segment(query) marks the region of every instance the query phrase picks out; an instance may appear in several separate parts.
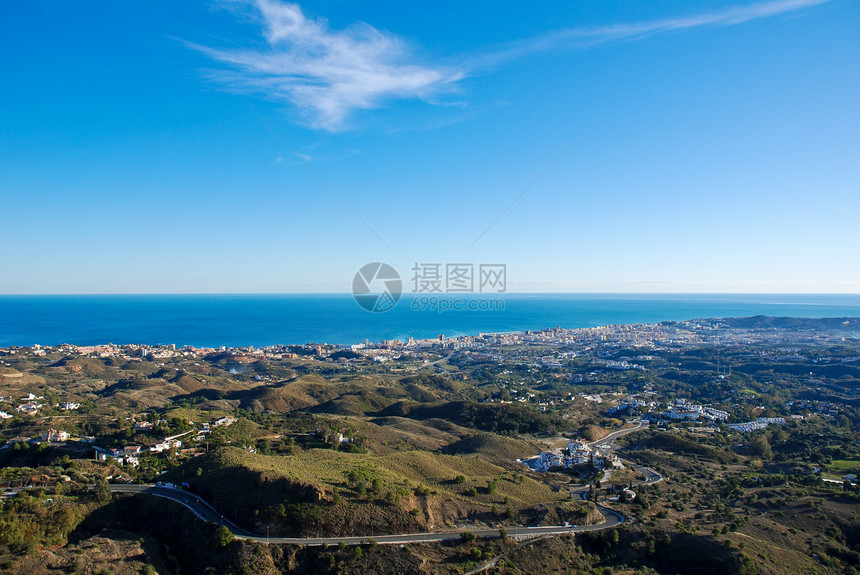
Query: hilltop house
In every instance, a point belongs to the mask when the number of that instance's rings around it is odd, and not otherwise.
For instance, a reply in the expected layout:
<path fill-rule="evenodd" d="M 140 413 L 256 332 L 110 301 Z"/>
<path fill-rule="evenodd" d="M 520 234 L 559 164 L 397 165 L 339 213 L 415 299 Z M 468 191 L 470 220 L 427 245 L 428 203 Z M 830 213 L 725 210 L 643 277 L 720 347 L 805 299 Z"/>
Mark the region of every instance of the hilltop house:
<path fill-rule="evenodd" d="M 70 436 L 68 432 L 53 429 L 49 429 L 48 431 L 42 433 L 41 436 L 42 440 L 51 443 L 59 443 L 64 442 L 68 440 Z"/>
<path fill-rule="evenodd" d="M 16 409 L 16 411 L 24 414 L 32 416 L 36 415 L 38 411 L 43 405 L 36 403 L 26 403 L 19 405 Z"/>
<path fill-rule="evenodd" d="M 151 452 L 159 453 L 170 449 L 175 447 L 177 449 L 181 448 L 182 441 L 177 439 L 165 439 L 164 441 L 157 443 L 152 447 L 150 449 Z"/>

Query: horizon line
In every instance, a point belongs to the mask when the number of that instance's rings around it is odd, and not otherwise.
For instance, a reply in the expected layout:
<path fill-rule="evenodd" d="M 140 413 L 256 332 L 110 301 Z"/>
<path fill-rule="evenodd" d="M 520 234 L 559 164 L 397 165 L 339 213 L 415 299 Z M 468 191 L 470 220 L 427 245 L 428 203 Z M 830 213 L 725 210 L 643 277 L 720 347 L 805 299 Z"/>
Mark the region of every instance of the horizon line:
<path fill-rule="evenodd" d="M 789 295 L 860 296 L 860 292 L 841 292 L 761 291 L 679 291 L 654 292 L 632 291 L 609 291 L 529 292 L 520 291 L 499 293 L 483 292 L 438 292 L 428 293 L 402 292 L 400 297 L 497 297 L 531 295 L 561 296 L 566 295 Z M 26 293 L 0 293 L 0 297 L 45 296 L 63 297 L 72 296 L 353 296 L 353 292 L 346 291 L 342 292 L 48 292 Z"/>

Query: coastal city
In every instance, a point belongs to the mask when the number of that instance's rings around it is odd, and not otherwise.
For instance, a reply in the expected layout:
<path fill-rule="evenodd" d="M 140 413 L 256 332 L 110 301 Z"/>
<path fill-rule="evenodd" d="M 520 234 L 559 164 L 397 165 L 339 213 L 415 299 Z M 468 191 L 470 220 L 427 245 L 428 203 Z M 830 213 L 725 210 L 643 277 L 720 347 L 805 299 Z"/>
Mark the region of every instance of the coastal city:
<path fill-rule="evenodd" d="M 679 424 L 699 433 L 753 432 L 810 417 L 836 418 L 860 398 L 860 386 L 844 390 L 844 398 L 794 398 L 749 410 L 749 401 L 759 396 L 745 382 L 732 384 L 742 374 L 732 368 L 745 362 L 810 363 L 814 366 L 848 365 L 860 360 L 860 356 L 831 356 L 819 351 L 833 345 L 856 345 L 860 338 L 858 326 L 837 324 L 837 330 L 791 329 L 762 325 L 737 326 L 735 320 L 702 320 L 575 329 L 554 328 L 535 331 L 399 341 L 366 342 L 348 345 L 320 344 L 205 348 L 176 345 L 70 345 L 0 348 L 0 380 L 9 383 L 24 382 L 24 374 L 7 367 L 21 359 L 36 361 L 50 357 L 68 365 L 73 373 L 85 367 L 70 360 L 89 358 L 112 361 L 151 362 L 154 367 L 178 375 L 210 358 L 225 358 L 235 363 L 229 373 L 242 374 L 243 367 L 260 360 L 289 361 L 314 369 L 328 365 L 347 373 L 381 369 L 388 373 L 412 373 L 422 370 L 457 381 L 468 381 L 470 369 L 491 364 L 502 376 L 493 381 L 498 391 L 483 396 L 482 404 L 525 404 L 545 413 L 590 405 L 608 417 L 646 421 L 661 427 Z M 166 435 L 164 422 L 151 413 L 136 413 L 125 418 L 139 444 L 104 445 L 97 436 L 74 436 L 64 429 L 46 428 L 34 437 L 12 436 L 3 447 L 8 449 L 21 442 L 76 445 L 100 462 L 112 457 L 118 464 L 138 465 L 140 453 L 198 456 L 205 452 L 200 446 L 211 430 L 237 421 L 233 414 L 198 422 L 187 421 L 179 433 Z M 676 394 L 660 392 L 647 378 L 649 372 L 668 368 L 666 354 L 717 347 L 722 350 L 710 376 L 723 384 L 720 393 L 712 394 L 704 404 Z M 65 397 L 59 389 L 40 390 L 16 396 L 0 396 L 0 419 L 24 418 L 49 422 L 54 417 L 94 409 L 93 399 L 79 395 Z M 597 461 L 600 468 L 618 461 L 572 438 L 563 456 L 561 449 L 544 452 L 526 464 L 539 471 Z M 264 373 L 252 373 L 252 380 L 263 385 L 277 383 L 278 379 Z M 558 393 L 559 383 L 601 390 Z M 803 379 L 805 385 L 819 389 L 823 384 L 812 370 Z"/>

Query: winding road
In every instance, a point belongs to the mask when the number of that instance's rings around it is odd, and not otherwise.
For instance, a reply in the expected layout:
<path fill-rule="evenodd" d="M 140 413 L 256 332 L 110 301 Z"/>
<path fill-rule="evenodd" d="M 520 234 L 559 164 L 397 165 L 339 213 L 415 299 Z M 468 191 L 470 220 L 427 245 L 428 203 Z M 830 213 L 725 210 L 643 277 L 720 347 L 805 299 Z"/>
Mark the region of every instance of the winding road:
<path fill-rule="evenodd" d="M 500 529 L 449 530 L 434 532 L 370 536 L 318 537 L 299 537 L 291 538 L 262 536 L 243 529 L 227 519 L 206 501 L 189 491 L 165 485 L 139 484 L 110 484 L 109 489 L 115 493 L 138 494 L 143 493 L 168 499 L 182 505 L 194 513 L 198 518 L 227 527 L 236 538 L 265 543 L 297 544 L 311 546 L 347 544 L 356 545 L 374 542 L 381 544 L 405 544 L 457 540 L 461 538 L 461 533 L 468 531 L 479 537 L 499 537 Z M 504 526 L 508 536 L 523 538 L 609 529 L 622 523 L 626 520 L 620 512 L 595 504 L 598 510 L 606 519 L 600 524 L 577 526 L 540 526 L 536 527 Z M 610 434 L 593 444 L 606 444 L 623 435 L 646 428 L 649 423 L 640 421 L 636 427 L 620 430 Z M 634 469 L 646 475 L 646 481 L 639 484 L 651 484 L 662 480 L 661 476 L 652 470 L 633 464 Z M 573 491 L 584 501 L 587 497 L 587 486 Z"/>
<path fill-rule="evenodd" d="M 480 537 L 498 537 L 500 533 L 499 529 L 449 530 L 434 532 L 371 536 L 317 537 L 290 538 L 261 536 L 243 529 L 225 518 L 207 502 L 189 491 L 166 486 L 143 484 L 110 484 L 110 490 L 116 493 L 139 494 L 144 493 L 172 500 L 191 510 L 198 518 L 226 526 L 236 538 L 268 543 L 300 544 L 309 546 L 336 545 L 342 542 L 348 545 L 368 544 L 372 541 L 381 544 L 402 544 L 459 540 L 463 532 L 468 531 Z M 554 535 L 587 531 L 595 531 L 613 527 L 623 522 L 625 518 L 622 514 L 608 508 L 597 506 L 598 510 L 604 515 L 605 521 L 599 524 L 579 526 L 549 526 L 529 527 L 505 526 L 507 535 L 513 537 L 524 537 L 546 535 Z"/>
<path fill-rule="evenodd" d="M 238 538 L 255 538 L 255 534 L 243 529 L 227 519 L 206 501 L 189 491 L 163 485 L 141 484 L 109 484 L 110 491 L 116 493 L 122 493 L 139 494 L 143 493 L 172 500 L 184 506 L 194 513 L 198 518 L 226 526 Z"/>
<path fill-rule="evenodd" d="M 637 424 L 635 427 L 625 428 L 612 432 L 601 439 L 587 443 L 590 446 L 607 444 L 611 444 L 614 440 L 627 434 L 640 431 L 647 428 L 650 424 L 646 421 L 640 420 L 633 420 L 633 422 Z"/>

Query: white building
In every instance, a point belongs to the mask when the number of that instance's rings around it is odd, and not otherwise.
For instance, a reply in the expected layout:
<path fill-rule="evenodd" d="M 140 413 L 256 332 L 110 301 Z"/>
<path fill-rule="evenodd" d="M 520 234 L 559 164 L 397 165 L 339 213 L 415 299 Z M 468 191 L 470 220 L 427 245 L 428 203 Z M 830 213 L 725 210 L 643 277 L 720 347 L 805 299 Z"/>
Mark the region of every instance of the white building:
<path fill-rule="evenodd" d="M 68 440 L 70 436 L 68 432 L 53 429 L 49 429 L 49 430 L 41 434 L 42 440 L 51 443 L 57 443 L 64 442 Z"/>
<path fill-rule="evenodd" d="M 165 440 L 161 442 L 150 448 L 150 451 L 159 453 L 170 449 L 174 447 L 178 449 L 181 448 L 182 443 L 181 440 L 175 439 L 171 439 L 169 440 Z"/>

